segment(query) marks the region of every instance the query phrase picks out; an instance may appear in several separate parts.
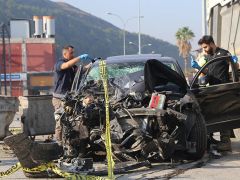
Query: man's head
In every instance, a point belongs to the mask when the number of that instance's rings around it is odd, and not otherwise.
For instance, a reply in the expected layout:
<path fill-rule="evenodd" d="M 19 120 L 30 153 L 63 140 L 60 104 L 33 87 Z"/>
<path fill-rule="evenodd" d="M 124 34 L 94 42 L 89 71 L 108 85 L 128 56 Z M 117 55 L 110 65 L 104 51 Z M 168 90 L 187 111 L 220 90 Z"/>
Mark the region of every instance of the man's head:
<path fill-rule="evenodd" d="M 216 49 L 216 46 L 212 36 L 208 35 L 203 36 L 198 42 L 198 46 L 199 44 L 203 50 L 204 53 L 206 54 L 213 55 Z"/>
<path fill-rule="evenodd" d="M 70 45 L 66 45 L 68 46 L 63 47 L 62 51 L 62 55 L 65 59 L 69 60 L 74 58 L 74 47 Z"/>

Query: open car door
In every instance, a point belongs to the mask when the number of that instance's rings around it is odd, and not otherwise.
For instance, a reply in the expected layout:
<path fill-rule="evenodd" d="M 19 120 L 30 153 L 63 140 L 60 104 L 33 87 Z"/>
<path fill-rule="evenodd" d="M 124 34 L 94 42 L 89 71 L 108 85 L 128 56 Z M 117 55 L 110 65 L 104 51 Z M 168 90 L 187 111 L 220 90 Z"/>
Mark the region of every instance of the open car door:
<path fill-rule="evenodd" d="M 214 62 L 222 60 L 219 58 L 215 58 L 204 65 L 199 71 L 194 78 L 190 86 L 190 90 L 195 96 L 201 108 L 202 113 L 205 119 L 208 132 L 215 132 L 227 129 L 234 129 L 240 127 L 240 83 L 237 75 L 237 71 L 232 61 L 226 60 L 221 61 L 228 61 L 232 70 L 232 73 L 230 73 L 230 82 L 216 85 L 208 85 L 207 82 L 203 83 L 199 79 L 204 80 L 204 77 L 201 78 L 202 72 L 206 71 L 209 65 Z"/>

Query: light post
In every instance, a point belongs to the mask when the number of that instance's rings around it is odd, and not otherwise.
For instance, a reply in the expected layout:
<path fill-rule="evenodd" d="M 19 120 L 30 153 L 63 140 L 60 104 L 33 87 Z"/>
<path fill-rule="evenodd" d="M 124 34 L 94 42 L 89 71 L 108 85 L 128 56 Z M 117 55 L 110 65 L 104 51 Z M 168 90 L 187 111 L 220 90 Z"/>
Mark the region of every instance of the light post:
<path fill-rule="evenodd" d="M 207 14 L 206 11 L 207 7 L 206 6 L 207 3 L 206 0 L 202 0 L 202 35 L 206 35 L 207 33 L 207 27 L 206 14 Z"/>
<path fill-rule="evenodd" d="M 117 14 L 109 12 L 107 12 L 108 15 L 117 16 L 115 17 L 119 18 L 123 25 L 123 30 L 122 28 L 123 36 L 123 54 L 126 55 L 126 41 L 125 43 L 126 39 L 126 26 L 129 20 L 139 18 L 143 18 L 143 16 L 138 17 L 134 17 L 128 18 L 125 22 L 122 17 Z"/>
<path fill-rule="evenodd" d="M 141 20 L 140 16 L 141 17 L 140 13 L 141 15 L 140 10 L 140 0 L 139 1 L 139 8 L 138 21 L 139 32 L 138 33 L 138 46 L 139 52 L 137 53 L 141 54 L 141 21 L 140 18 Z"/>
<path fill-rule="evenodd" d="M 149 46 L 153 46 L 151 45 L 153 44 L 150 43 L 146 44 L 142 46 L 141 45 L 141 49 L 144 47 Z"/>
<path fill-rule="evenodd" d="M 148 46 L 152 46 L 152 44 L 150 43 L 146 44 L 145 44 L 140 47 L 140 52 L 139 50 L 140 53 L 138 54 L 141 54 L 141 50 L 145 47 Z M 132 45 L 138 46 L 138 45 L 130 41 L 129 44 Z"/>
<path fill-rule="evenodd" d="M 110 12 L 107 12 L 108 15 L 110 15 L 118 17 L 123 24 L 123 31 L 122 29 L 123 35 L 123 53 L 125 56 L 126 53 L 126 51 L 125 48 L 126 50 L 125 45 L 125 30 L 126 24 L 122 18 L 120 18 L 122 17 L 118 15 Z"/>

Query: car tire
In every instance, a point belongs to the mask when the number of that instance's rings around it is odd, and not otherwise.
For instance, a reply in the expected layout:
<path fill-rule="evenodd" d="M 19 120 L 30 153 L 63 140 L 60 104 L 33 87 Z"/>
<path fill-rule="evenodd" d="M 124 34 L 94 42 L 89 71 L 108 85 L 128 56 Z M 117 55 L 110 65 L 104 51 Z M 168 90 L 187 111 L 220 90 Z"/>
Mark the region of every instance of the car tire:
<path fill-rule="evenodd" d="M 204 118 L 203 117 L 200 113 L 195 112 L 191 112 L 186 114 L 191 117 L 192 121 L 193 120 L 195 119 L 195 123 L 192 128 L 189 134 L 188 139 L 189 142 L 195 142 L 195 146 L 196 148 L 194 152 L 187 152 L 187 158 L 191 160 L 197 160 L 203 157 L 204 154 L 207 148 L 207 131 Z"/>

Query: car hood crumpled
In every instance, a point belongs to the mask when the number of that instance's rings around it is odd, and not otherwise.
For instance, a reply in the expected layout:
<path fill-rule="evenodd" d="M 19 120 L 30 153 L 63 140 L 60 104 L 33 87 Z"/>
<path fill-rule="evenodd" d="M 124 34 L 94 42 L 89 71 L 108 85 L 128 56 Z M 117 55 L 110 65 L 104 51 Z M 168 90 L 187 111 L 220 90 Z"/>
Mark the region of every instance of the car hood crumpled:
<path fill-rule="evenodd" d="M 151 92 L 152 92 L 157 89 L 155 88 L 161 86 L 165 86 L 169 83 L 172 83 L 178 87 L 180 92 L 186 92 L 188 87 L 186 80 L 176 72 L 167 66 L 157 60 L 153 59 L 146 61 L 146 63 L 144 69 L 144 76 L 145 90 Z"/>

